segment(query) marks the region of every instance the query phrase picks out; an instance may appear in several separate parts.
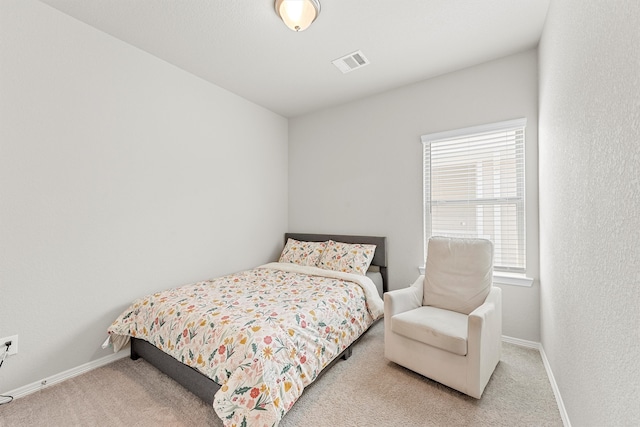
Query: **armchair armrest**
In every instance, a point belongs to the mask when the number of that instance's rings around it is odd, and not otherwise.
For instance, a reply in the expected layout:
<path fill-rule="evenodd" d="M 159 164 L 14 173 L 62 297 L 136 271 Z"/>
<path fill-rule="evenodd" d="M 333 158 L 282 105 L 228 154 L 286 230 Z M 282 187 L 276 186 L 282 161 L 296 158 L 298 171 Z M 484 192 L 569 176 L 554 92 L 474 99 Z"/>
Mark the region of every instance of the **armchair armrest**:
<path fill-rule="evenodd" d="M 424 276 L 420 275 L 412 285 L 406 288 L 396 290 L 387 292 L 384 295 L 384 314 L 385 318 L 389 319 L 396 314 L 404 312 L 422 306 L 423 292 L 423 286 Z"/>
<path fill-rule="evenodd" d="M 497 287 L 493 286 L 484 303 L 478 307 L 472 312 L 469 315 L 469 322 L 481 322 L 489 319 L 493 312 L 500 311 L 501 314 L 501 289 Z"/>
<path fill-rule="evenodd" d="M 473 384 L 478 389 L 470 390 L 469 395 L 479 398 L 487 382 L 500 359 L 501 353 L 502 327 L 502 312 L 501 289 L 493 286 L 484 303 L 468 315 L 468 351 L 467 356 L 470 364 L 477 365 L 469 369 L 468 384 Z"/>

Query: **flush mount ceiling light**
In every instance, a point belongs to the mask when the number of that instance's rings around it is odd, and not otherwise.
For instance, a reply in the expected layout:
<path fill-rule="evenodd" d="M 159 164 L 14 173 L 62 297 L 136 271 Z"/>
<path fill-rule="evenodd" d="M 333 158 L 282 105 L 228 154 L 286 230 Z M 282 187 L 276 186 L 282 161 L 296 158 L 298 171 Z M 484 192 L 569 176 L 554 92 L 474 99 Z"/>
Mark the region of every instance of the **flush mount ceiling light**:
<path fill-rule="evenodd" d="M 296 32 L 303 31 L 308 28 L 311 24 L 316 19 L 320 12 L 320 4 L 318 0 L 275 0 L 275 8 L 278 15 L 283 21 L 287 27 Z"/>

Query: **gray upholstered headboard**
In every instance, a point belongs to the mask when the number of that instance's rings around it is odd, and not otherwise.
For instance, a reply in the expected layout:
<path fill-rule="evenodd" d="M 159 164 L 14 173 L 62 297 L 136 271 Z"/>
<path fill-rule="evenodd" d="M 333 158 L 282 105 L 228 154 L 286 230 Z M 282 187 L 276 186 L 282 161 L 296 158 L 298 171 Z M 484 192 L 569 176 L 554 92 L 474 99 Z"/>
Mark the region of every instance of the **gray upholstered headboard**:
<path fill-rule="evenodd" d="M 322 241 L 333 240 L 338 242 L 351 243 L 371 244 L 376 245 L 376 249 L 374 255 L 371 265 L 379 266 L 383 282 L 383 292 L 388 292 L 387 252 L 386 237 L 372 236 L 359 236 L 345 235 L 323 234 L 295 233 L 285 233 L 285 245 L 288 238 L 290 238 L 301 241 L 322 242 Z"/>

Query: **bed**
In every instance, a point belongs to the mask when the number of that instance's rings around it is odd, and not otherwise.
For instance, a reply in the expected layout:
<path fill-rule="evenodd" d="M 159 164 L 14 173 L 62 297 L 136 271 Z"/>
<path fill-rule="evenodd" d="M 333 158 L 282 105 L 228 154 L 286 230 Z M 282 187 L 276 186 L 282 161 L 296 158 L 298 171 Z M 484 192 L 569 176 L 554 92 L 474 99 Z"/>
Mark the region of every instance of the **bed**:
<path fill-rule="evenodd" d="M 386 237 L 285 233 L 285 245 L 279 260 L 242 272 L 157 293 L 138 299 L 116 319 L 109 329 L 110 339 L 116 351 L 131 341 L 131 359 L 143 358 L 212 406 L 225 425 L 276 426 L 309 384 L 315 381 L 335 363 L 350 356 L 354 345 L 370 326 L 382 317 L 383 307 L 381 296 L 388 288 Z"/>

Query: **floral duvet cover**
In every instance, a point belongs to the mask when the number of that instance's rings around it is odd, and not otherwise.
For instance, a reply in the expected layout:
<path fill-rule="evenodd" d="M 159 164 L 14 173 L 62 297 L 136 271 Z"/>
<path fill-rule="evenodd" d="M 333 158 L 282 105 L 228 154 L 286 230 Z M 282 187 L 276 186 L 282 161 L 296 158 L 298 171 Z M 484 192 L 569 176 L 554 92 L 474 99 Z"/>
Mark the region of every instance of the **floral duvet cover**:
<path fill-rule="evenodd" d="M 364 332 L 383 312 L 383 303 L 372 281 L 363 276 L 283 263 L 272 263 L 254 269 L 149 295 L 136 301 L 118 317 L 108 330 L 116 352 L 123 345 L 123 337 L 134 337 L 146 340 L 183 363 L 193 367 L 222 386 L 214 396 L 213 408 L 226 426 L 277 426 L 280 420 L 324 367 Z"/>

